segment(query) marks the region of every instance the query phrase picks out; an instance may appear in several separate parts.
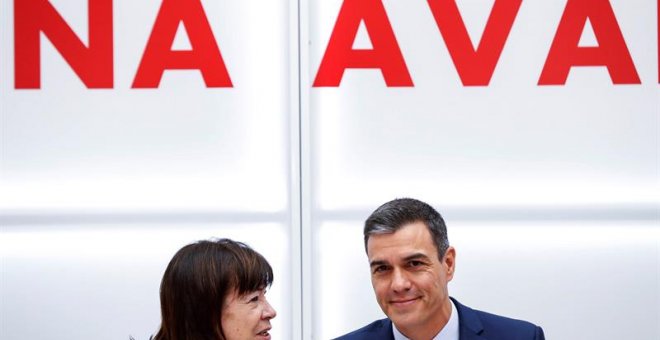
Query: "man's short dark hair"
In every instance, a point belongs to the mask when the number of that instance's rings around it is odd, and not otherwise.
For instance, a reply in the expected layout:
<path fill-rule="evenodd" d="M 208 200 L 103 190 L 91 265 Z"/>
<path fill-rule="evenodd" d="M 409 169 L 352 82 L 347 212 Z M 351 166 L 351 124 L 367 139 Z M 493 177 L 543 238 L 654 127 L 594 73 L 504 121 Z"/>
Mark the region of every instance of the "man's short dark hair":
<path fill-rule="evenodd" d="M 440 214 L 432 207 L 426 203 L 412 198 L 400 198 L 388 202 L 377 208 L 366 220 L 363 233 L 364 239 L 365 251 L 367 248 L 367 243 L 370 236 L 382 234 L 390 234 L 395 232 L 405 225 L 416 222 L 423 222 L 428 229 L 438 252 L 439 259 L 442 259 L 449 245 L 445 222 Z"/>

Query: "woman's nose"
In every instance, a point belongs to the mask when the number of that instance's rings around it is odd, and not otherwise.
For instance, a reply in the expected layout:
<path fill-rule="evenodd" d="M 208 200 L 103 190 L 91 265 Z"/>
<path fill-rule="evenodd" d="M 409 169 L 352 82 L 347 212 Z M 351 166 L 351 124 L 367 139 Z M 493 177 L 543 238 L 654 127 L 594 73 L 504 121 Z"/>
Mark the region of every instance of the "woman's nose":
<path fill-rule="evenodd" d="M 270 319 L 274 318 L 277 314 L 277 313 L 267 300 L 265 302 L 265 308 L 262 315 L 264 319 Z"/>

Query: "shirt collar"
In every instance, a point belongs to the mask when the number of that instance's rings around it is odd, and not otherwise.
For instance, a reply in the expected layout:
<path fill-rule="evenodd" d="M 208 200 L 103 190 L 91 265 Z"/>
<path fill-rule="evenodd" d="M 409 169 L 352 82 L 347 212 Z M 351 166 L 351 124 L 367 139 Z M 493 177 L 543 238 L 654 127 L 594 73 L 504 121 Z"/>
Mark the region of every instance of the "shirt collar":
<path fill-rule="evenodd" d="M 455 304 L 450 300 L 451 305 L 452 307 L 450 317 L 447 323 L 443 328 L 432 340 L 459 340 L 459 318 L 457 310 Z M 395 340 L 410 340 L 401 333 L 392 322 L 392 328 Z"/>

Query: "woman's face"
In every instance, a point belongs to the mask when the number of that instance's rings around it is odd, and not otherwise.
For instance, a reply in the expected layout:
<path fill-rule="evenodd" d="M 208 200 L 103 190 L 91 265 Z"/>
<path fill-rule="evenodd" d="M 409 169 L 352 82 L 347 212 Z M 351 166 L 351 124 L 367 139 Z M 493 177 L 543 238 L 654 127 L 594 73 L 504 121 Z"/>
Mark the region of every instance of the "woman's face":
<path fill-rule="evenodd" d="M 232 290 L 225 299 L 221 314 L 221 324 L 226 340 L 271 340 L 269 330 L 271 329 L 270 320 L 276 316 L 276 312 L 267 301 L 265 295 L 266 290 L 262 289 L 239 296 L 235 290 Z"/>

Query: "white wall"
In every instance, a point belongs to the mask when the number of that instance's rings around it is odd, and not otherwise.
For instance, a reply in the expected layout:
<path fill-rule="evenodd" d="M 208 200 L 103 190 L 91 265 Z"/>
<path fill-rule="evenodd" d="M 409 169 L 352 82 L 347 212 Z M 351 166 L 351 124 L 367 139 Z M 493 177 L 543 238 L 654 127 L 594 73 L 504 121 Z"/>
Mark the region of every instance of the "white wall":
<path fill-rule="evenodd" d="M 297 103 L 290 102 L 290 94 L 298 89 L 290 74 L 290 26 L 288 1 L 203 1 L 204 10 L 233 83 L 234 88 L 207 88 L 198 70 L 167 70 L 157 89 L 131 89 L 132 83 L 162 1 L 113 1 L 114 41 L 114 87 L 110 89 L 87 89 L 46 36 L 41 37 L 41 89 L 22 90 L 14 88 L 14 1 L 0 1 L 0 75 L 1 153 L 0 206 L 2 233 L 0 237 L 1 276 L 0 303 L 0 336 L 3 340 L 34 339 L 128 339 L 129 335 L 146 340 L 160 324 L 159 283 L 168 261 L 179 248 L 196 240 L 227 236 L 247 243 L 267 257 L 277 273 L 268 297 L 279 312 L 272 333 L 276 339 L 291 339 L 299 321 L 294 318 L 298 269 L 294 267 L 297 250 L 293 238 L 299 229 L 291 212 L 294 198 L 291 189 L 292 153 L 290 120 Z M 87 1 L 54 0 L 50 1 L 83 42 L 87 42 Z M 180 26 L 172 48 L 184 50 L 191 48 L 186 31 Z"/>
<path fill-rule="evenodd" d="M 314 268 L 314 329 L 320 340 L 338 336 L 383 316 L 373 296 L 361 233 L 364 219 L 379 205 L 396 197 L 415 197 L 433 204 L 446 218 L 451 243 L 458 248 L 458 269 L 449 293 L 471 307 L 531 321 L 543 326 L 549 339 L 659 339 L 660 306 L 659 161 L 660 106 L 657 65 L 657 4 L 653 1 L 611 1 L 612 8 L 642 83 L 637 85 L 614 85 L 605 67 L 572 67 L 565 85 L 541 86 L 537 84 L 567 1 L 523 1 L 488 86 L 464 87 L 426 1 L 383 1 L 384 7 L 415 87 L 387 87 L 380 69 L 346 69 L 339 87 L 313 87 L 309 93 L 313 247 L 318 263 Z M 310 4 L 309 83 L 313 82 L 327 46 L 343 1 L 317 1 Z M 458 6 L 474 46 L 478 45 L 493 2 L 458 0 Z M 384 34 L 377 30 L 370 32 L 362 22 L 353 49 L 372 49 L 370 34 Z M 579 46 L 600 46 L 590 25 L 586 25 Z"/>
<path fill-rule="evenodd" d="M 230 88 L 206 88 L 198 70 L 167 70 L 157 90 L 130 88 L 161 2 L 114 0 L 114 88 L 88 90 L 45 36 L 41 36 L 41 89 L 15 89 L 13 0 L 1 0 L 0 11 L 0 336 L 3 340 L 40 339 L 145 339 L 157 329 L 159 321 L 158 283 L 167 263 L 177 249 L 197 239 L 226 236 L 246 242 L 269 258 L 277 276 L 268 297 L 278 312 L 272 333 L 274 339 L 330 339 L 383 316 L 373 297 L 361 235 L 362 222 L 375 207 L 393 198 L 407 196 L 423 199 L 437 208 L 446 219 L 451 243 L 458 249 L 458 268 L 449 293 L 471 307 L 535 322 L 543 327 L 549 339 L 660 339 L 660 193 L 657 4 L 650 0 L 610 0 L 642 84 L 614 85 L 605 67 L 572 67 L 565 86 L 536 85 L 567 1 L 524 0 L 488 86 L 463 86 L 426 1 L 382 1 L 415 87 L 387 87 L 379 69 L 347 69 L 339 87 L 312 87 L 342 4 L 341 0 L 303 1 L 201 1 L 234 86 Z M 494 1 L 457 0 L 466 28 L 476 46 Z M 50 1 L 83 42 L 87 34 L 87 1 Z M 370 49 L 370 36 L 362 25 L 353 48 Z M 185 31 L 179 29 L 173 49 L 189 49 Z M 588 25 L 579 46 L 598 46 Z"/>

